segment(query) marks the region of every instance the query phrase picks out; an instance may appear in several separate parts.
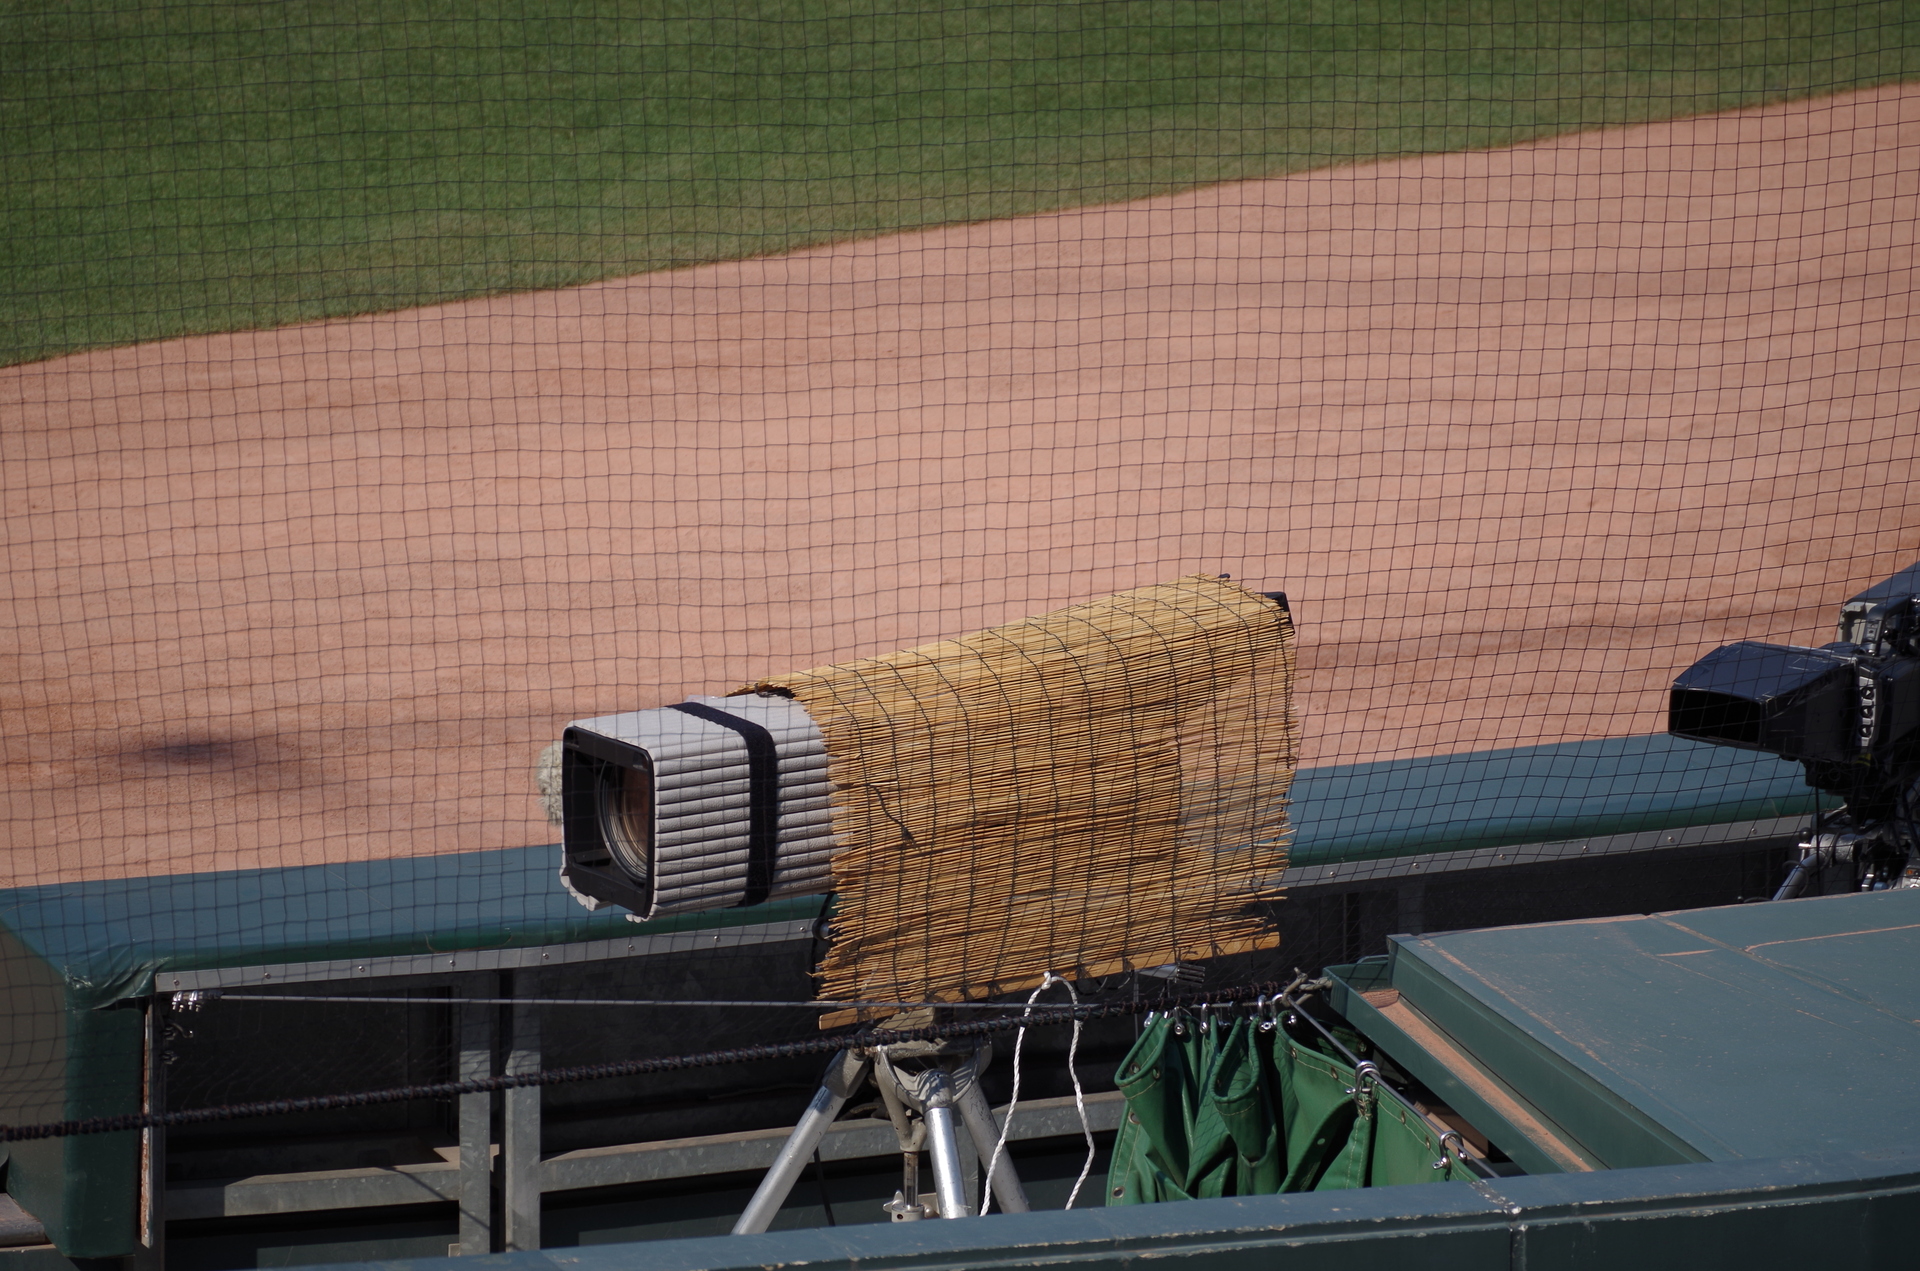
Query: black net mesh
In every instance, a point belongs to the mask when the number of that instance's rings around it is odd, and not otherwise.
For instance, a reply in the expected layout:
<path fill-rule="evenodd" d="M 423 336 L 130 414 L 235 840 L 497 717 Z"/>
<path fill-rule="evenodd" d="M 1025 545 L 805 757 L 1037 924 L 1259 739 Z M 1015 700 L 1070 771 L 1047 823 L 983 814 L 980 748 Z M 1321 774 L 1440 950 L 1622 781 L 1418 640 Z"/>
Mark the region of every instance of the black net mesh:
<path fill-rule="evenodd" d="M 0 429 L 7 565 L 0 878 L 0 1123 L 16 1125 L 453 1081 L 465 1018 L 493 1011 L 490 1072 L 510 1063 L 513 1000 L 806 1001 L 825 945 L 821 894 L 636 923 L 569 895 L 535 769 L 567 725 L 948 638 L 1196 572 L 1287 595 L 1298 639 L 1290 897 L 1264 910 L 1279 947 L 1101 977 L 1062 967 L 1097 1001 L 1270 982 L 1377 951 L 1392 932 L 1738 901 L 1771 893 L 1814 798 L 1790 762 L 1666 736 L 1666 692 L 1676 673 L 1728 640 L 1826 641 L 1841 600 L 1920 557 L 1912 266 L 1920 189 L 1920 36 L 1909 4 L 1701 0 L 1662 11 L 1572 2 L 893 4 L 398 4 L 311 7 L 203 3 L 10 6 L 4 31 Z M 804 1103 L 821 1061 L 796 1058 L 552 1088 L 549 1150 L 783 1123 Z M 541 1065 L 591 1064 L 819 1037 L 811 1007 L 548 1006 Z M 127 1253 L 140 1145 L 130 1133 L 14 1147 L 8 1189 L 71 1213 L 79 1252 Z M 274 1137 L 339 1152 L 436 1153 L 457 1106 L 439 1096 L 176 1132 L 179 1177 Z M 1106 1020 L 1086 1042 L 1096 1084 L 1132 1026 Z"/>

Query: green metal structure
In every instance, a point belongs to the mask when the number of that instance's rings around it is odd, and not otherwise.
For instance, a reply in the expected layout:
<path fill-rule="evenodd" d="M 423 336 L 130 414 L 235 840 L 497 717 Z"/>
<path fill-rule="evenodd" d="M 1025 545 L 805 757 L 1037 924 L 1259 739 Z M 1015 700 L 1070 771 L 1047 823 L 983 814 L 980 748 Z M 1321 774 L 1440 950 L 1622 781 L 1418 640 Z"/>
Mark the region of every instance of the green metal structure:
<path fill-rule="evenodd" d="M 1821 1151 L 1905 1148 L 1920 1141 L 1920 928 L 1920 889 L 1688 912 L 1394 938 L 1387 957 L 1333 970 L 1335 1009 L 1533 1173 L 1769 1158 Z"/>
<path fill-rule="evenodd" d="M 1289 1087 L 1318 1075 L 1364 1085 L 1314 1052 L 1291 1053 L 1283 1031 L 1263 1043 L 1245 1018 L 1204 1037 L 1198 1030 L 1149 1033 L 1119 1073 L 1130 1110 L 1113 1171 L 1120 1188 L 1158 1187 L 1151 1199 L 1301 1185 L 1314 1189 L 1142 1205 L 1126 1194 L 1097 1210 L 578 1249 L 505 1256 L 502 1267 L 690 1271 L 773 1266 L 828 1269 L 1185 1265 L 1213 1268 L 1634 1268 L 1645 1271 L 1809 1265 L 1854 1268 L 1913 1267 L 1920 1219 L 1920 987 L 1920 889 L 1622 918 L 1394 938 L 1389 956 L 1331 970 L 1334 1004 L 1380 1054 L 1440 1095 L 1528 1171 L 1416 1187 L 1338 1175 L 1338 1161 L 1319 1161 L 1316 1181 L 1300 1178 L 1286 1127 L 1246 1118 L 1250 1071 Z M 1325 1130 L 1338 1098 L 1282 1099 L 1302 1141 Z M 1345 1133 L 1332 1154 L 1361 1159 Z M 399 1271 L 427 1271 L 415 1262 L 370 1264 Z"/>

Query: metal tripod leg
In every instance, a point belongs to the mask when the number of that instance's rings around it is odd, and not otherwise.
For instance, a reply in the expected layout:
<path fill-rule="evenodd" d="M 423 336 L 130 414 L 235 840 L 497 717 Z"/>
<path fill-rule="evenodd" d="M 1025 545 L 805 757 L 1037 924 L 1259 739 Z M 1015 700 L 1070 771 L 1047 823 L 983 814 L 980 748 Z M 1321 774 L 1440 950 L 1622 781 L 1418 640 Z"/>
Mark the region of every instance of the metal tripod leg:
<path fill-rule="evenodd" d="M 957 1139 L 951 1078 L 944 1070 L 935 1067 L 925 1074 L 927 1101 L 923 1116 L 927 1129 L 927 1144 L 932 1161 L 940 1216 L 949 1219 L 970 1216 Z"/>
<path fill-rule="evenodd" d="M 959 1107 L 983 1169 L 990 1166 L 995 1145 L 999 1140 L 999 1131 L 995 1125 L 990 1106 L 981 1088 L 976 1083 L 969 1086 L 959 1101 Z M 1003 1151 L 998 1167 L 993 1168 L 992 1193 L 1003 1213 L 1030 1213 L 1030 1205 L 1012 1161 Z"/>
<path fill-rule="evenodd" d="M 865 1080 L 871 1061 L 843 1050 L 830 1062 L 821 1085 L 763 1179 L 750 1203 L 732 1229 L 733 1235 L 765 1232 L 786 1200 L 796 1180 L 840 1111 Z"/>

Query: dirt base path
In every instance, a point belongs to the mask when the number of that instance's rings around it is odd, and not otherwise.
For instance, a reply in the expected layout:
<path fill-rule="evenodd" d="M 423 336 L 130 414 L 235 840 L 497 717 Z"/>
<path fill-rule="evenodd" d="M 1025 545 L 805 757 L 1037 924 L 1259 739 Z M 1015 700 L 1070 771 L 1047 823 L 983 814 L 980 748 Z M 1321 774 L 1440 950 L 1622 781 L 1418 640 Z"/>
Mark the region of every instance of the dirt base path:
<path fill-rule="evenodd" d="M 915 643 L 1184 572 L 1212 569 L 1292 593 L 1302 630 L 1307 762 L 1322 764 L 1658 730 L 1664 684 L 1698 652 L 1737 635 L 1822 641 L 1839 599 L 1920 555 L 1920 349 L 1913 273 L 1920 208 L 1920 86 L 1485 151 L 1339 169 L 1109 207 L 934 231 L 595 285 L 279 330 L 116 349 L 0 372 L 7 550 L 3 884 L 302 863 L 551 841 L 532 794 L 532 757 L 567 719 L 659 703 L 786 669 Z"/>

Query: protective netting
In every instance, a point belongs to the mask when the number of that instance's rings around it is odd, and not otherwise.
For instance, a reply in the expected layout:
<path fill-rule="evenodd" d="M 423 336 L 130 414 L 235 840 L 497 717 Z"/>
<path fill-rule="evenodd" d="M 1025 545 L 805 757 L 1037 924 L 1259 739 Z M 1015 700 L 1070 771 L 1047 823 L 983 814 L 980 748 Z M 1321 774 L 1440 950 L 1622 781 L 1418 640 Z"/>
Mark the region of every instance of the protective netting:
<path fill-rule="evenodd" d="M 1777 884 L 1777 858 L 1698 853 L 1783 832 L 1813 806 L 1794 764 L 1664 737 L 1667 685 L 1704 652 L 1737 638 L 1820 644 L 1845 598 L 1920 557 L 1914 249 L 1920 202 L 1920 20 L 1900 1 L 1698 0 L 1650 13 L 1582 2 L 787 3 L 260 6 L 89 2 L 2 14 L 0 436 L 9 646 L 1 697 L 0 1124 L 137 1111 L 167 1053 L 178 1099 L 220 1102 L 444 1081 L 463 999 L 799 1000 L 816 994 L 833 914 L 817 896 L 636 924 L 568 895 L 534 768 L 568 723 L 665 706 L 810 667 L 868 660 L 1197 573 L 1288 595 L 1297 635 L 1290 900 L 1264 912 L 1280 946 L 1081 986 L 1097 1000 L 1271 978 L 1375 949 L 1389 930 L 1742 899 Z M 789 1116 L 810 1078 L 772 1067 L 735 1083 L 585 1085 L 551 1105 L 575 1146 Z M 820 1011 L 553 1007 L 543 1063 L 587 1063 L 816 1036 Z M 120 1255 L 139 1144 L 109 1134 L 97 1146 L 14 1150 L 6 1185 L 50 1188 L 90 1254 Z M 134 1004 L 216 986 L 229 994 L 172 1041 L 149 1039 Z M 251 1004 L 239 993 L 297 984 L 425 1003 Z M 1574 876 L 1559 842 L 1642 864 Z M 405 1112 L 432 1150 L 452 1105 L 428 1100 Z M 1158 869 L 1125 856 L 1116 890 Z M 1088 1046 L 1117 1060 L 1126 1030 Z"/>

